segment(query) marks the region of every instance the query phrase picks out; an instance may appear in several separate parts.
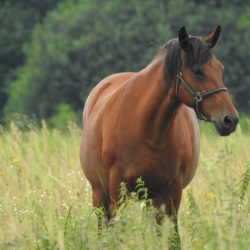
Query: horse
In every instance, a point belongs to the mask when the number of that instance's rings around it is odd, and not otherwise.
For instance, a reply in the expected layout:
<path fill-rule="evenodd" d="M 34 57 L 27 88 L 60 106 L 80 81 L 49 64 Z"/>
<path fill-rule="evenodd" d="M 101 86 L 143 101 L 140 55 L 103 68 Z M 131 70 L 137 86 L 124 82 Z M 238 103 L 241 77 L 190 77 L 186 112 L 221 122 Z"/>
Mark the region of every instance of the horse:
<path fill-rule="evenodd" d="M 198 119 L 214 123 L 219 136 L 227 136 L 234 132 L 239 118 L 239 114 L 233 104 L 228 89 L 224 86 L 223 79 L 224 66 L 212 52 L 212 48 L 216 45 L 222 29 L 218 25 L 215 30 L 203 39 L 199 37 L 188 35 L 184 26 L 179 30 L 178 37 L 170 40 L 158 50 L 157 54 L 147 66 L 138 72 L 126 72 L 113 74 L 100 81 L 91 92 L 86 100 L 83 115 L 83 131 L 80 148 L 80 160 L 83 171 L 92 188 L 93 207 L 102 208 L 108 221 L 114 215 L 118 204 L 120 185 L 124 181 L 129 192 L 133 191 L 138 177 L 142 178 L 148 191 L 148 196 L 158 211 L 164 210 L 164 217 L 160 212 L 156 214 L 156 219 L 159 225 L 166 214 L 174 221 L 177 234 L 178 230 L 177 217 L 183 190 L 192 180 L 199 162 L 200 138 Z"/>

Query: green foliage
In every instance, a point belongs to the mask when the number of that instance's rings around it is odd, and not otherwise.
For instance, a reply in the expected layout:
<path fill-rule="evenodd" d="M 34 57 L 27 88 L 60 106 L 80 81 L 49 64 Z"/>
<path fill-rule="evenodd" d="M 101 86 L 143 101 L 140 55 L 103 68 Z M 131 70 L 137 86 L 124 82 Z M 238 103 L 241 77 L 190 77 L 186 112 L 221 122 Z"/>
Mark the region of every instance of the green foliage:
<path fill-rule="evenodd" d="M 136 182 L 136 192 L 140 198 L 140 199 L 145 200 L 147 201 L 148 197 L 148 191 L 146 187 L 145 188 L 145 183 L 142 179 L 141 177 L 137 179 Z"/>
<path fill-rule="evenodd" d="M 6 0 L 0 2 L 0 49 L 1 47 L 0 54 L 0 121 L 4 120 L 3 119 L 3 108 L 6 103 L 8 96 L 8 92 L 7 92 L 9 84 L 16 78 L 17 70 L 18 66 L 22 65 L 25 60 L 25 55 L 23 49 L 24 44 L 28 42 L 30 38 L 33 28 L 35 24 L 41 21 L 48 11 L 54 8 L 58 1 L 59 0 L 54 0 L 36 1 L 32 0 L 24 1 Z"/>
<path fill-rule="evenodd" d="M 39 118 L 49 119 L 57 113 L 57 108 L 60 103 L 67 103 L 80 118 L 83 105 L 89 92 L 102 78 L 113 73 L 124 71 L 138 71 L 147 65 L 156 52 L 157 48 L 168 40 L 176 36 L 180 27 L 184 25 L 191 34 L 205 36 L 219 23 L 222 27 L 222 36 L 218 45 L 214 50 L 216 55 L 221 59 L 225 66 L 225 84 L 231 91 L 238 108 L 248 114 L 250 109 L 250 80 L 248 72 L 248 60 L 250 53 L 248 46 L 250 38 L 249 31 L 249 20 L 250 6 L 248 1 L 233 0 L 229 3 L 223 0 L 219 1 L 202 1 L 170 0 L 144 1 L 138 0 L 120 1 L 80 0 L 60 2 L 59 7 L 53 11 L 46 13 L 57 6 L 58 1 L 9 1 L 18 9 L 14 11 L 20 19 L 24 19 L 22 26 L 8 33 L 8 24 L 3 31 L 7 38 L 2 40 L 7 44 L 2 53 L 7 53 L 2 57 L 5 61 L 10 57 L 8 52 L 9 40 L 13 40 L 14 47 L 10 51 L 17 51 L 24 58 L 23 51 L 24 49 L 26 59 L 23 65 L 18 71 L 9 71 L 17 77 L 10 77 L 4 74 L 12 83 L 8 90 L 9 99 L 5 108 L 5 118 L 16 112 Z M 24 38 L 29 35 L 34 23 L 36 24 L 32 34 L 31 42 L 27 43 Z M 13 20 L 14 13 L 6 21 L 15 27 L 19 27 Z M 4 88 L 0 87 L 0 91 L 4 91 L 5 98 L 2 105 L 6 103 L 6 83 Z M 29 28 L 25 30 L 25 22 Z M 23 64 L 23 59 L 17 64 Z"/>
<path fill-rule="evenodd" d="M 14 113 L 8 118 L 11 120 L 7 121 L 10 128 L 13 124 L 17 127 L 17 128 L 23 131 L 32 130 L 38 129 L 39 128 L 39 124 L 35 117 L 29 117 L 26 115 L 18 113 Z"/>
<path fill-rule="evenodd" d="M 86 2 L 80 1 L 76 3 L 66 3 L 61 5 L 58 11 L 51 13 L 42 25 L 37 26 L 34 31 L 32 42 L 26 49 L 28 59 L 26 64 L 20 71 L 18 80 L 12 84 L 10 91 L 10 100 L 5 110 L 6 114 L 16 111 L 30 115 L 35 114 L 40 118 L 45 117 L 50 117 L 56 112 L 56 108 L 59 103 L 69 103 L 73 109 L 80 114 L 86 96 L 90 89 L 103 77 L 114 72 L 138 70 L 147 64 L 152 57 L 155 49 L 151 43 L 161 44 L 168 31 L 164 26 L 165 21 L 164 8 L 158 8 L 154 11 L 154 3 L 148 2 L 142 5 L 137 1 L 119 3 L 115 1 L 106 3 L 96 1 Z M 163 28 L 165 32 L 164 37 L 162 32 Z"/>
<path fill-rule="evenodd" d="M 240 118 L 240 124 L 239 124 L 241 128 L 244 132 L 250 132 L 250 121 L 247 115 L 243 114 L 242 114 Z"/>
<path fill-rule="evenodd" d="M 169 249 L 169 239 L 174 245 L 176 241 L 173 232 L 173 226 L 167 218 L 160 229 L 162 236 L 157 236 L 156 226 L 154 217 L 155 213 L 151 202 L 146 202 L 149 206 L 146 210 L 145 202 L 149 199 L 138 199 L 143 193 L 145 198 L 147 193 L 144 183 L 139 179 L 136 193 L 128 194 L 124 183 L 121 187 L 121 195 L 124 206 L 118 209 L 116 217 L 112 221 L 111 226 L 103 228 L 102 238 L 98 236 L 96 215 L 92 205 L 91 187 L 84 177 L 79 165 L 79 139 L 82 131 L 77 127 L 72 126 L 67 134 L 58 130 L 49 130 L 44 123 L 41 130 L 36 129 L 22 132 L 13 123 L 9 130 L 4 129 L 0 130 L 0 155 L 1 163 L 0 186 L 0 249 L 100 249 L 116 250 L 121 249 Z M 249 214 L 250 208 L 249 176 L 250 148 L 250 138 L 248 133 L 237 130 L 234 134 L 226 138 L 202 135 L 200 162 L 198 171 L 190 186 L 184 189 L 179 215 L 179 230 L 182 241 L 182 249 L 248 249 L 250 242 L 249 236 L 250 232 Z"/>
<path fill-rule="evenodd" d="M 250 182 L 250 165 L 248 165 L 247 167 L 246 165 L 246 170 L 243 174 L 240 182 L 239 194 L 240 198 L 240 203 L 242 203 L 243 202 L 248 190 Z"/>
<path fill-rule="evenodd" d="M 55 127 L 62 130 L 66 130 L 71 123 L 77 123 L 78 119 L 77 120 L 77 116 L 75 113 L 68 104 L 63 103 L 58 106 L 58 108 L 57 112 L 53 117 L 49 119 L 48 124 L 53 127 Z"/>

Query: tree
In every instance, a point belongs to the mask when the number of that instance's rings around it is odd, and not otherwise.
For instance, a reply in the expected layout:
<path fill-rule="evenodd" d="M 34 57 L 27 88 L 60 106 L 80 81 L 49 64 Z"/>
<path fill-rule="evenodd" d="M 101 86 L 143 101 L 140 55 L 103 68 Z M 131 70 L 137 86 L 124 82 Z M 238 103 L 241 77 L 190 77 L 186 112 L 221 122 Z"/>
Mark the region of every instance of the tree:
<path fill-rule="evenodd" d="M 222 37 L 218 45 L 215 49 L 215 53 L 226 66 L 225 82 L 232 92 L 239 108 L 243 111 L 249 112 L 250 80 L 247 81 L 248 61 L 250 51 L 248 47 L 249 35 L 248 28 L 243 26 L 240 16 L 244 16 L 243 8 L 235 3 L 219 8 L 217 2 L 211 0 L 205 4 L 198 1 L 173 0 L 165 1 L 161 0 L 153 1 L 129 0 L 125 2 L 112 0 L 107 3 L 99 0 L 79 1 L 61 3 L 59 8 L 49 14 L 42 24 L 36 25 L 32 37 L 32 42 L 25 48 L 27 59 L 25 64 L 19 71 L 17 80 L 13 82 L 9 92 L 10 97 L 5 109 L 6 116 L 14 112 L 24 113 L 30 116 L 35 115 L 39 118 L 50 118 L 56 113 L 60 104 L 67 103 L 76 112 L 80 115 L 86 97 L 92 87 L 102 78 L 112 73 L 124 71 L 135 71 L 139 70 L 148 64 L 159 46 L 171 38 L 176 36 L 180 27 L 185 25 L 190 33 L 196 35 L 208 35 L 218 23 L 222 25 Z M 240 85 L 239 82 L 247 82 Z"/>
<path fill-rule="evenodd" d="M 8 96 L 8 86 L 16 77 L 16 71 L 18 67 L 24 63 L 25 59 L 25 54 L 23 51 L 23 46 L 29 39 L 34 26 L 37 22 L 41 22 L 47 11 L 52 9 L 57 5 L 58 0 L 46 0 L 42 1 L 26 0 L 5 0 L 0 3 L 0 49 L 1 47 L 0 54 L 0 121 L 2 121 L 3 113 L 3 108 L 6 103 Z"/>
<path fill-rule="evenodd" d="M 38 25 L 34 31 L 31 44 L 27 48 L 27 63 L 21 70 L 17 81 L 13 83 L 10 93 L 10 99 L 6 109 L 6 114 L 16 111 L 30 115 L 34 114 L 40 118 L 48 118 L 54 115 L 60 103 L 68 103 L 76 112 L 81 113 L 84 101 L 89 90 L 103 77 L 112 73 L 129 70 L 138 70 L 147 64 L 155 52 L 155 47 L 163 43 L 165 35 L 163 37 L 163 28 L 166 35 L 169 31 L 164 25 L 164 8 L 157 8 L 154 12 L 154 2 L 149 2 L 142 5 L 132 0 L 121 3 L 110 1 L 107 5 L 100 1 L 80 1 L 76 4 L 67 2 L 61 5 L 59 9 L 49 15 L 42 25 Z"/>

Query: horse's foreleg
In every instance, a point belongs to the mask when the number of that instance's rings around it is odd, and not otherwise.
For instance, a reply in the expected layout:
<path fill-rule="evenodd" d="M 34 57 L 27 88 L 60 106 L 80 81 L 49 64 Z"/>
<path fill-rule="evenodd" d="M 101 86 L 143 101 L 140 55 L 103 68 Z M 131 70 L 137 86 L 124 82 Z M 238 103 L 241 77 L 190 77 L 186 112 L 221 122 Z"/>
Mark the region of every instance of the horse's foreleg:
<path fill-rule="evenodd" d="M 161 190 L 161 194 L 157 198 L 153 200 L 153 205 L 159 209 L 159 213 L 157 213 L 156 218 L 158 224 L 161 224 L 164 217 L 164 214 L 167 214 L 172 221 L 176 224 L 176 231 L 178 231 L 178 227 L 176 223 L 177 221 L 176 217 L 177 217 L 181 199 L 183 186 L 182 185 L 182 178 L 179 178 L 179 179 L 171 181 L 171 182 L 165 189 Z"/>
<path fill-rule="evenodd" d="M 109 178 L 109 196 L 111 203 L 110 207 L 110 211 L 111 217 L 114 217 L 116 212 L 118 202 L 119 198 L 120 188 L 121 182 L 122 182 L 119 170 L 119 168 L 115 166 L 114 166 L 110 169 Z"/>
<path fill-rule="evenodd" d="M 160 224 L 162 223 L 163 215 L 164 213 L 167 214 L 170 219 L 174 224 L 175 228 L 175 236 L 174 238 L 175 242 L 174 244 L 176 245 L 175 249 L 179 249 L 180 247 L 180 239 L 178 231 L 178 222 L 177 217 L 181 199 L 183 186 L 183 181 L 182 177 L 176 179 L 171 181 L 169 184 L 161 194 L 161 196 L 155 200 L 154 199 L 154 204 L 159 210 L 156 216 L 157 223 Z M 171 242 L 174 240 L 170 238 Z M 165 211 L 162 211 L 162 207 L 163 209 Z"/>
<path fill-rule="evenodd" d="M 102 188 L 95 188 L 91 191 L 93 191 L 92 195 L 93 207 L 98 208 L 96 211 L 97 216 L 98 220 L 98 234 L 101 235 L 103 223 L 103 211 L 104 213 L 104 218 L 106 221 L 106 222 L 110 219 L 109 206 L 109 200 L 108 196 Z M 99 208 L 102 209 L 104 210 L 99 210 Z"/>
<path fill-rule="evenodd" d="M 165 202 L 164 202 L 166 206 L 165 211 L 166 213 L 174 223 L 176 232 L 178 233 L 178 222 L 177 217 L 180 204 L 181 200 L 182 193 L 183 187 L 183 179 L 181 178 L 175 179 L 177 180 L 172 181 L 168 188 L 168 191 L 165 198 Z"/>
<path fill-rule="evenodd" d="M 182 195 L 183 185 L 183 179 L 184 178 L 180 177 L 173 181 L 172 181 L 168 188 L 168 192 L 166 197 L 165 200 L 166 207 L 165 209 L 166 213 L 173 222 L 175 226 L 175 234 L 172 236 L 170 236 L 170 240 L 171 248 L 176 249 L 180 249 L 181 247 L 181 242 L 180 237 L 178 231 L 178 221 L 177 217 Z"/>

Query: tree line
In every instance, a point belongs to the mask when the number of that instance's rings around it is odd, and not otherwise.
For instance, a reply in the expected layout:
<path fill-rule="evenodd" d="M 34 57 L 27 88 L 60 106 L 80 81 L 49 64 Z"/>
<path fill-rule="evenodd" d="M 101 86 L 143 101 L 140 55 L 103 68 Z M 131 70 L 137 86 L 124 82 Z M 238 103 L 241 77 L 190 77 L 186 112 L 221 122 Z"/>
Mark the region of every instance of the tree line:
<path fill-rule="evenodd" d="M 63 112 L 80 117 L 85 100 L 90 90 L 102 78 L 112 73 L 124 71 L 138 71 L 149 63 L 159 47 L 168 40 L 176 36 L 180 27 L 185 25 L 190 34 L 204 36 L 211 32 L 216 25 L 220 24 L 222 28 L 222 36 L 215 50 L 216 54 L 225 66 L 225 72 L 224 79 L 226 86 L 230 89 L 237 107 L 242 112 L 250 114 L 250 75 L 249 71 L 250 49 L 250 3 L 246 1 L 235 0 L 228 2 L 223 0 L 219 1 L 211 0 L 205 2 L 196 0 L 150 0 L 146 1 L 138 0 L 119 1 L 115 0 L 104 1 L 98 0 L 77 0 L 69 1 L 47 0 L 43 1 L 29 0 L 6 0 L 1 3 L 0 18 L 1 27 L 0 32 L 0 122 L 8 121 L 15 113 L 25 114 L 30 117 L 34 116 L 40 119 L 53 119 L 58 113 Z"/>

